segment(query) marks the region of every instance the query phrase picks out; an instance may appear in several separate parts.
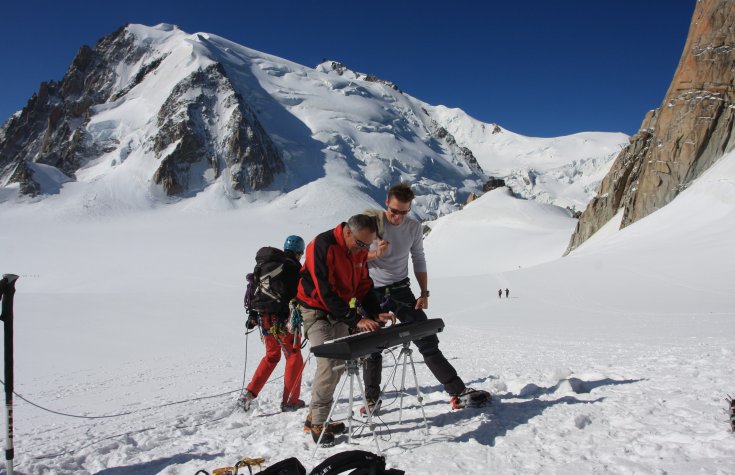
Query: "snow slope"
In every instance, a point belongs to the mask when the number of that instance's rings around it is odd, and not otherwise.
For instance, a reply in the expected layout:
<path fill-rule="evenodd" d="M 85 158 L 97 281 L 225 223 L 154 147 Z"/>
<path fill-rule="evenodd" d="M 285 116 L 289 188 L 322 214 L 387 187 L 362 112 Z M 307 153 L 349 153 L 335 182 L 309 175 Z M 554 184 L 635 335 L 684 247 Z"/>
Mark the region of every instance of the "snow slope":
<path fill-rule="evenodd" d="M 440 337 L 443 350 L 468 385 L 492 391 L 496 402 L 487 408 L 451 412 L 448 399 L 416 354 L 418 376 L 430 428 L 428 437 L 420 431 L 421 414 L 412 398 L 407 399 L 403 424 L 399 424 L 395 393 L 389 393 L 379 436 L 389 466 L 415 473 L 734 473 L 735 438 L 726 425 L 724 395 L 733 393 L 735 298 L 730 276 L 735 258 L 731 237 L 735 231 L 735 154 L 729 154 L 665 208 L 622 230 L 598 234 L 569 256 L 558 260 L 573 222 L 565 215 L 533 202 L 517 201 L 501 189 L 489 193 L 459 212 L 437 220 L 426 241 L 432 295 L 430 316 L 444 318 L 447 327 Z M 245 340 L 241 303 L 244 275 L 252 267 L 255 251 L 262 245 L 280 246 L 285 236 L 296 232 L 308 239 L 371 203 L 326 178 L 265 203 L 212 213 L 217 196 L 204 195 L 196 207 L 183 201 L 164 208 L 119 216 L 57 214 L 39 206 L 5 206 L 0 214 L 0 272 L 20 274 L 16 299 L 16 391 L 35 403 L 60 412 L 91 416 L 130 413 L 109 419 L 79 419 L 50 414 L 16 398 L 16 467 L 21 473 L 182 474 L 228 465 L 246 456 L 264 456 L 273 461 L 296 455 L 308 469 L 344 448 L 376 449 L 367 437 L 355 439 L 360 445 L 320 450 L 313 459 L 313 442 L 300 430 L 305 412 L 279 413 L 282 364 L 258 399 L 251 415 L 232 411 L 244 375 L 250 377 L 264 349 L 254 334 Z M 307 364 L 301 396 L 308 401 L 314 366 Z M 510 298 L 497 298 L 497 288 L 510 288 Z"/>
<path fill-rule="evenodd" d="M 558 207 L 513 197 L 507 188 L 499 188 L 488 193 L 467 205 L 463 210 L 426 224 L 433 229 L 424 242 L 431 255 L 431 265 L 432 275 L 439 275 L 447 277 L 476 275 L 509 271 L 558 259 L 563 251 L 577 222 L 565 211 Z M 477 255 L 476 259 L 463 259 L 461 267 L 457 265 L 456 250 L 458 246 Z"/>
<path fill-rule="evenodd" d="M 460 109 L 454 109 L 441 106 L 427 106 L 432 116 L 455 137 L 457 141 L 470 147 L 483 169 L 488 175 L 505 179 L 506 183 L 518 196 L 579 211 L 583 210 L 596 192 L 600 182 L 608 172 L 616 155 L 628 143 L 626 134 L 618 133 L 584 132 L 562 137 L 543 138 L 522 136 L 494 124 L 487 124 L 473 118 Z"/>

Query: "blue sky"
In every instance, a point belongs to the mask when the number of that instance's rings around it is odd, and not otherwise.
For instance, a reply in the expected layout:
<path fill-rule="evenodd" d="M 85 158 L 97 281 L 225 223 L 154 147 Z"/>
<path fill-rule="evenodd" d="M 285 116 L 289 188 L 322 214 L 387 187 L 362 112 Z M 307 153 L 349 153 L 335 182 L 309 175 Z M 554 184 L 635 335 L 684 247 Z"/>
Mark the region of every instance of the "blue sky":
<path fill-rule="evenodd" d="M 191 33 L 202 31 L 217 34 L 249 47 L 313 67 L 325 58 L 337 60 L 356 70 L 371 73 L 396 83 L 403 91 L 429 103 L 461 108 L 480 121 L 493 122 L 520 134 L 532 136 L 557 136 L 583 131 L 636 132 L 647 110 L 660 106 L 683 49 L 696 0 L 476 1 L 297 1 L 232 1 L 205 0 L 100 2 L 84 1 L 24 1 L 5 1 L 0 16 L 0 122 L 22 107 L 44 80 L 60 80 L 81 44 L 90 44 L 126 23 L 172 23 Z"/>

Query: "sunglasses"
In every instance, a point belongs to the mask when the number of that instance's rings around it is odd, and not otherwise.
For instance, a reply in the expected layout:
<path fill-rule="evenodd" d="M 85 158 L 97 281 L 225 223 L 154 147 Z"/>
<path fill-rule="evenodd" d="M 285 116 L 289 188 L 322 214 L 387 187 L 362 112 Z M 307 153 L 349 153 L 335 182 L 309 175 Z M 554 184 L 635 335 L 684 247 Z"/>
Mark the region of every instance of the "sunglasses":
<path fill-rule="evenodd" d="M 353 236 L 358 247 L 359 247 L 365 250 L 369 250 L 370 248 L 370 244 L 368 244 L 360 240 Z"/>
<path fill-rule="evenodd" d="M 394 208 L 390 207 L 388 209 L 392 214 L 399 215 L 406 215 L 410 212 L 410 208 L 407 210 L 398 210 Z"/>

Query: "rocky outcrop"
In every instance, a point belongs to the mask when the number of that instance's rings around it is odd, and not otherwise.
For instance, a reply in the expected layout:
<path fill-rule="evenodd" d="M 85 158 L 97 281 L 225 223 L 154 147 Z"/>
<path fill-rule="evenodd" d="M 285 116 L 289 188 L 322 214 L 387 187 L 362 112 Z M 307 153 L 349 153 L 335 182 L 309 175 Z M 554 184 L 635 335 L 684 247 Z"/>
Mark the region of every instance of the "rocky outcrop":
<path fill-rule="evenodd" d="M 144 54 L 144 49 L 136 45 L 123 27 L 100 40 L 94 49 L 85 45 L 81 47 L 61 81 L 44 82 L 22 110 L 11 117 L 3 126 L 4 133 L 0 145 L 0 184 L 19 182 L 23 193 L 34 195 L 40 190 L 38 183 L 33 183 L 33 176 L 23 164 L 29 161 L 53 166 L 72 178 L 76 170 L 95 152 L 93 144 L 88 143 L 84 127 L 89 119 L 91 107 L 110 100 L 116 77 L 113 66 L 124 60 L 135 62 Z"/>
<path fill-rule="evenodd" d="M 330 61 L 325 59 L 321 64 L 325 69 L 333 71 L 341 76 L 348 72 L 352 74 L 357 79 L 366 80 L 364 81 L 380 83 L 387 86 L 399 92 L 401 92 L 397 85 L 390 81 L 379 78 L 376 75 L 360 73 L 350 69 L 340 62 L 334 61 Z"/>
<path fill-rule="evenodd" d="M 734 148 L 733 127 L 735 116 L 735 7 L 732 0 L 698 0 L 683 54 L 669 89 L 661 106 L 647 115 L 638 133 L 631 137 L 629 145 L 619 153 L 609 173 L 602 182 L 598 193 L 581 216 L 566 253 L 579 246 L 622 209 L 622 228 L 665 206 L 724 154 Z"/>
<path fill-rule="evenodd" d="M 467 197 L 463 206 L 465 206 L 474 201 L 479 197 L 474 193 L 470 193 Z"/>
<path fill-rule="evenodd" d="M 483 186 L 483 192 L 488 192 L 498 188 L 506 186 L 506 181 L 501 178 L 494 177 L 490 176 L 487 182 Z"/>
<path fill-rule="evenodd" d="M 167 195 L 177 195 L 192 191 L 199 191 L 206 183 L 202 182 L 203 170 L 210 169 L 214 178 L 218 178 L 227 169 L 230 187 L 241 192 L 263 189 L 271 183 L 275 175 L 284 170 L 284 166 L 274 145 L 257 119 L 240 95 L 235 92 L 221 64 L 215 63 L 203 70 L 198 70 L 176 85 L 158 113 L 158 132 L 152 140 L 154 153 L 161 162 L 153 177 L 154 183 L 162 185 Z M 220 128 L 222 121 L 227 125 Z"/>
<path fill-rule="evenodd" d="M 10 181 L 20 183 L 20 192 L 25 195 L 34 196 L 38 195 L 41 190 L 39 182 L 33 179 L 33 172 L 29 167 L 27 162 L 21 162 L 15 169 Z"/>
<path fill-rule="evenodd" d="M 467 165 L 471 171 L 480 176 L 484 176 L 484 172 L 478 162 L 472 151 L 468 148 L 458 144 L 454 136 L 443 127 L 439 126 L 437 122 L 432 119 L 433 128 L 432 133 L 435 137 L 446 143 L 453 156 L 457 157 L 460 161 L 458 163 Z"/>

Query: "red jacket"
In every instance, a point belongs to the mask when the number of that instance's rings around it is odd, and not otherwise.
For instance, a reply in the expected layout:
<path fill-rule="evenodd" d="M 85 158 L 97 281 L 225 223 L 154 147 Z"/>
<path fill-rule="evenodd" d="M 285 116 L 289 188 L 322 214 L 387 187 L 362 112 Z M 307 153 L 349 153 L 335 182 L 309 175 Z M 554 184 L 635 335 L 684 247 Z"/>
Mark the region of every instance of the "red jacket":
<path fill-rule="evenodd" d="M 350 314 L 349 302 L 354 296 L 371 318 L 380 312 L 380 304 L 372 291 L 373 283 L 369 276 L 367 265 L 367 252 L 352 253 L 344 240 L 343 228 L 347 223 L 342 223 L 334 229 L 321 233 L 307 246 L 296 298 L 304 306 L 323 310 L 330 314 L 333 319 L 344 321 L 349 324 L 356 324 L 357 318 Z"/>

